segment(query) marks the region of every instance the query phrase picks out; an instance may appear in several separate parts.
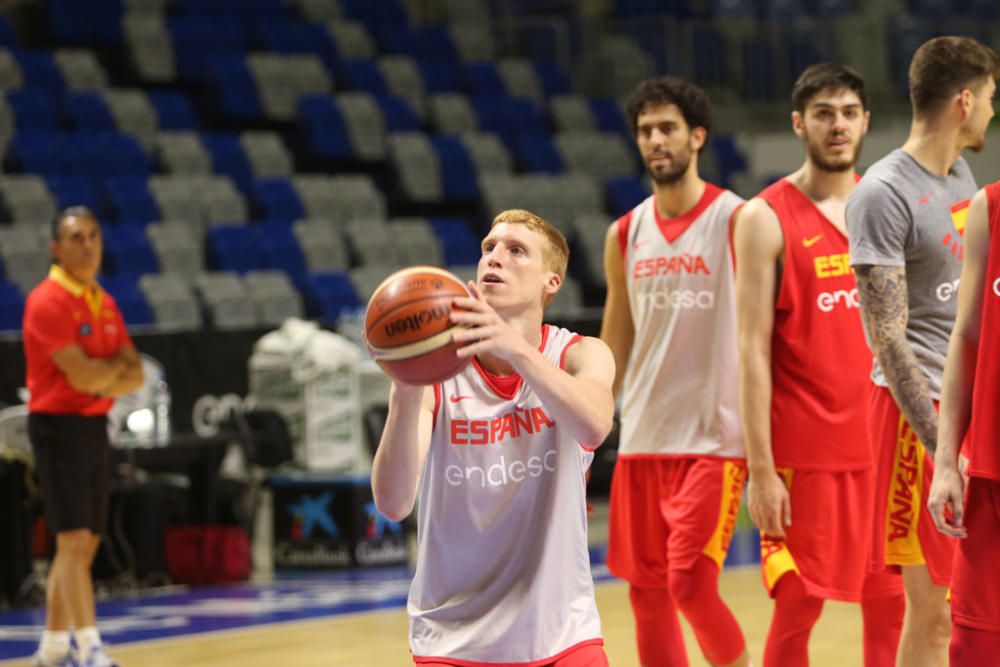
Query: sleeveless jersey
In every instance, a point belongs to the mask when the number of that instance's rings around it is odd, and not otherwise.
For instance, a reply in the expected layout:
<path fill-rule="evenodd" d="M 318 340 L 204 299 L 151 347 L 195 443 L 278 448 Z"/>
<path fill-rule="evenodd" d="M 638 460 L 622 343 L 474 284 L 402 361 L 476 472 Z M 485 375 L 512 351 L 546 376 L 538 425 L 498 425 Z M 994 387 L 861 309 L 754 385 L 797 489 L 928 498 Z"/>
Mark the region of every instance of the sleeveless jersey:
<path fill-rule="evenodd" d="M 731 215 L 744 202 L 736 195 L 706 182 L 704 195 L 692 210 L 673 220 L 659 216 L 652 195 L 616 222 L 623 259 L 629 302 L 635 333 L 620 396 L 621 433 L 619 455 L 698 455 L 741 458 L 745 457 L 737 405 L 738 352 L 736 334 L 734 274 L 729 236 Z"/>
<path fill-rule="evenodd" d="M 772 340 L 772 391 L 771 436 L 775 466 L 805 470 L 841 471 L 871 469 L 872 459 L 866 428 L 866 397 L 871 354 L 866 343 L 860 316 L 858 294 L 850 265 L 848 239 L 792 182 L 782 178 L 757 196 L 769 204 L 778 217 L 784 236 L 784 257 L 776 301 Z"/>
<path fill-rule="evenodd" d="M 420 485 L 417 565 L 408 600 L 411 651 L 415 657 L 444 657 L 472 662 L 529 663 L 550 658 L 571 647 L 602 640 L 589 561 L 584 474 L 594 456 L 556 423 L 533 390 L 519 379 L 513 387 L 500 387 L 475 362 L 456 376 L 435 387 L 436 405 L 431 443 Z M 561 367 L 566 350 L 581 337 L 565 329 L 544 325 L 541 353 L 553 364 Z"/>
<path fill-rule="evenodd" d="M 983 289 L 982 316 L 979 340 L 969 436 L 970 460 L 969 475 L 1000 481 L 1000 420 L 997 415 L 997 407 L 1000 403 L 1000 353 L 997 342 L 1000 331 L 1000 181 L 985 186 L 988 208 L 989 244 L 988 261 Z"/>

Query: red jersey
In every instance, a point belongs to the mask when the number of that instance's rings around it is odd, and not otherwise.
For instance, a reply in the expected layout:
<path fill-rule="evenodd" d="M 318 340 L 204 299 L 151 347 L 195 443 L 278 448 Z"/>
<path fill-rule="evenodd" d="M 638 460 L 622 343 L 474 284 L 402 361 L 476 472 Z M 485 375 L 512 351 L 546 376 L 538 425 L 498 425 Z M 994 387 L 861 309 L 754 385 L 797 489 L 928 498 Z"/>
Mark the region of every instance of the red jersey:
<path fill-rule="evenodd" d="M 854 276 L 850 266 L 847 236 L 820 211 L 811 200 L 787 179 L 781 179 L 758 195 L 776 212 L 784 237 L 784 258 L 776 301 L 772 343 L 772 404 L 771 421 L 773 456 L 777 467 L 805 470 L 844 471 L 872 468 L 872 457 L 866 431 L 865 398 L 872 359 L 864 337 Z"/>
<path fill-rule="evenodd" d="M 108 358 L 131 343 L 123 318 L 112 297 L 99 287 L 87 289 L 57 265 L 52 267 L 48 277 L 32 290 L 26 301 L 23 323 L 23 340 L 27 370 L 26 384 L 30 393 L 29 408 L 30 412 L 90 416 L 107 414 L 115 399 L 97 397 L 74 389 L 52 358 L 53 353 L 72 344 L 78 344 L 90 358 Z"/>
<path fill-rule="evenodd" d="M 973 393 L 971 421 L 968 441 L 970 461 L 969 475 L 1000 481 L 1000 421 L 997 417 L 997 407 L 1000 396 L 1000 352 L 996 343 L 1000 330 L 1000 181 L 985 187 L 988 207 L 989 249 L 982 304 L 982 316 Z"/>

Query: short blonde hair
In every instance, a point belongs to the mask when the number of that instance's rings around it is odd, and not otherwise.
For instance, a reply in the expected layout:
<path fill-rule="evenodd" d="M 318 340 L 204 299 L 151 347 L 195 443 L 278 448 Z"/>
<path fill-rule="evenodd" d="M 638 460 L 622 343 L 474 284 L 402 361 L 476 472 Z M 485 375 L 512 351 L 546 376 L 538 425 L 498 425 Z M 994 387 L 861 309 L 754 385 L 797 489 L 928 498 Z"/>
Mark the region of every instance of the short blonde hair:
<path fill-rule="evenodd" d="M 546 270 L 556 273 L 562 281 L 565 277 L 568 264 L 569 248 L 566 238 L 557 228 L 536 214 L 524 209 L 509 209 L 498 214 L 494 219 L 491 225 L 491 229 L 500 223 L 513 224 L 522 224 L 539 234 L 543 240 L 542 255 L 543 265 Z"/>

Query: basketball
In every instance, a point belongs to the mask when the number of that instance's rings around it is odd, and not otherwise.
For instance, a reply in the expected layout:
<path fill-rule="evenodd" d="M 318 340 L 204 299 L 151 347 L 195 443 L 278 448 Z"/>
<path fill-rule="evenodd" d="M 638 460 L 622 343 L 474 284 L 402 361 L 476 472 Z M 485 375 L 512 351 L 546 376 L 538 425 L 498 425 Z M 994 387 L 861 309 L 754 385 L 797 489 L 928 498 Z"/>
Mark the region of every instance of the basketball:
<path fill-rule="evenodd" d="M 462 329 L 450 323 L 452 301 L 457 297 L 465 297 L 470 295 L 463 281 L 450 272 L 430 266 L 417 266 L 395 272 L 383 281 L 370 297 L 365 318 L 365 338 L 373 359 L 390 376 L 405 383 L 419 385 L 432 385 L 452 377 L 466 366 L 470 359 L 457 356 L 456 351 L 461 346 L 451 341 L 453 331 Z"/>

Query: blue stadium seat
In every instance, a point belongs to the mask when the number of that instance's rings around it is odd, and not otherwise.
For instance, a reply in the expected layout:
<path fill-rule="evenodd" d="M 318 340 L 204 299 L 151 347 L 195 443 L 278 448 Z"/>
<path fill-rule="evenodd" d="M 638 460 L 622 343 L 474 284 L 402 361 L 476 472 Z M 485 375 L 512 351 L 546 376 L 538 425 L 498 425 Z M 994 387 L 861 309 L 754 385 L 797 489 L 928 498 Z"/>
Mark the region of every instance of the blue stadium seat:
<path fill-rule="evenodd" d="M 479 196 L 476 168 L 464 145 L 458 137 L 445 135 L 430 136 L 431 145 L 439 160 L 446 199 L 454 201 L 471 202 L 478 200 Z"/>
<path fill-rule="evenodd" d="M 810 12 L 817 17 L 832 17 L 852 14 L 855 10 L 853 0 L 811 0 L 809 3 Z M 994 0 L 986 0 L 992 4 Z"/>
<path fill-rule="evenodd" d="M 545 95 L 547 97 L 558 95 L 570 94 L 572 90 L 571 82 L 568 75 L 562 67 L 556 63 L 552 62 L 536 62 L 534 66 Z"/>
<path fill-rule="evenodd" d="M 362 60 L 353 59 L 342 61 L 338 70 L 340 79 L 348 89 L 353 90 L 365 91 L 373 93 L 388 92 L 388 86 L 375 62 L 371 60 Z"/>
<path fill-rule="evenodd" d="M 335 160 L 345 160 L 353 157 L 353 150 L 350 141 L 345 120 L 341 112 L 332 99 L 327 96 L 303 96 L 298 102 L 297 124 L 302 141 L 307 151 L 318 157 Z"/>
<path fill-rule="evenodd" d="M 599 132 L 616 132 L 630 139 L 631 137 L 622 108 L 614 98 L 606 97 L 596 97 L 588 101 Z"/>
<path fill-rule="evenodd" d="M 753 102 L 773 101 L 776 97 L 777 87 L 774 49 L 765 39 L 758 37 L 753 37 L 748 39 L 741 44 L 741 53 L 743 65 L 743 74 L 741 78 L 741 92 L 745 100 Z"/>
<path fill-rule="evenodd" d="M 956 3 L 951 0 L 909 0 L 909 4 L 910 12 L 915 16 L 923 18 L 940 19 L 953 15 L 957 11 Z"/>
<path fill-rule="evenodd" d="M 104 192 L 107 212 L 120 224 L 126 224 L 143 226 L 148 223 L 160 220 L 160 211 L 148 188 L 146 176 L 110 176 L 104 179 Z"/>
<path fill-rule="evenodd" d="M 90 176 L 70 175 L 51 175 L 46 178 L 46 184 L 56 199 L 60 209 L 78 205 L 84 205 L 91 209 L 101 221 L 106 221 L 107 217 L 100 192 Z"/>
<path fill-rule="evenodd" d="M 62 99 L 62 110 L 68 126 L 72 129 L 94 132 L 117 132 L 117 125 L 111 112 L 105 103 L 103 96 L 94 92 L 67 93 Z"/>
<path fill-rule="evenodd" d="M 501 96 L 507 93 L 503 80 L 498 70 L 493 62 L 473 62 L 465 64 L 462 70 L 463 85 L 470 96 L 477 95 L 490 95 Z"/>
<path fill-rule="evenodd" d="M 207 61 L 208 72 L 207 81 L 224 116 L 236 120 L 253 120 L 261 118 L 262 110 L 254 78 L 246 64 L 244 56 L 239 54 L 215 55 Z"/>
<path fill-rule="evenodd" d="M 62 137 L 58 133 L 34 131 L 17 132 L 12 138 L 8 148 L 7 158 L 11 170 L 42 175 L 54 175 L 62 172 L 65 156 L 62 150 Z"/>
<path fill-rule="evenodd" d="M 458 72 L 455 66 L 455 61 L 441 58 L 418 58 L 417 66 L 423 78 L 425 90 L 428 94 L 460 92 L 460 86 Z"/>
<path fill-rule="evenodd" d="M 306 217 L 304 206 L 291 182 L 286 179 L 259 179 L 253 183 L 251 202 L 254 218 L 258 220 L 280 220 L 291 222 Z"/>
<path fill-rule="evenodd" d="M 126 323 L 131 326 L 138 325 L 154 325 L 155 319 L 151 307 L 140 289 L 135 275 L 122 274 L 113 276 L 103 276 L 99 279 L 103 287 L 113 298 L 121 311 Z"/>
<path fill-rule="evenodd" d="M 203 145 L 211 157 L 214 173 L 230 176 L 239 189 L 246 190 L 253 179 L 253 170 L 245 151 L 237 135 L 225 133 L 202 133 L 201 140 Z"/>
<path fill-rule="evenodd" d="M 624 176 L 610 179 L 605 183 L 605 200 L 607 210 L 616 218 L 624 214 L 633 208 L 652 193 L 645 178 L 630 176 Z"/>
<path fill-rule="evenodd" d="M 258 20 L 266 18 L 273 20 L 288 19 L 291 15 L 288 6 L 280 0 L 173 0 L 172 7 L 176 13 L 187 15 L 203 15 L 225 17 L 243 16 Z"/>
<path fill-rule="evenodd" d="M 188 98 L 182 93 L 174 91 L 156 90 L 149 90 L 147 94 L 151 104 L 156 112 L 159 126 L 163 130 L 196 130 L 199 126 L 198 118 Z"/>
<path fill-rule="evenodd" d="M 3 16 L 0 16 L 0 47 L 15 49 L 19 46 L 19 41 L 16 34 L 7 18 Z"/>
<path fill-rule="evenodd" d="M 480 128 L 484 131 L 497 133 L 510 150 L 514 150 L 516 146 L 516 137 L 521 133 L 540 132 L 545 130 L 544 120 L 531 99 L 526 98 L 506 97 L 498 95 L 481 95 L 470 98 L 470 103 L 477 115 Z"/>
<path fill-rule="evenodd" d="M 362 305 L 348 275 L 342 272 L 322 272 L 308 274 L 302 286 L 306 299 L 307 312 L 311 317 L 316 317 L 326 324 L 335 324 L 337 320 L 343 311 L 360 307 Z"/>
<path fill-rule="evenodd" d="M 65 81 L 50 52 L 19 50 L 15 50 L 13 54 L 22 71 L 26 87 L 35 90 L 41 89 L 51 93 L 61 93 L 65 88 Z"/>
<path fill-rule="evenodd" d="M 0 281 L 0 331 L 20 331 L 22 327 L 24 303 L 24 299 L 17 285 L 4 281 Z"/>
<path fill-rule="evenodd" d="M 209 62 L 221 56 L 231 56 L 242 55 L 248 50 L 250 42 L 245 24 L 234 20 L 230 17 L 184 16 L 173 16 L 166 19 L 167 27 L 172 37 L 177 68 L 179 78 L 185 82 L 197 83 L 205 80 L 205 74 L 211 71 L 208 66 Z"/>
<path fill-rule="evenodd" d="M 709 140 L 710 145 L 719 173 L 721 181 L 720 185 L 728 187 L 732 175 L 746 171 L 748 167 L 747 158 L 739 148 L 733 136 L 726 134 L 712 134 Z"/>
<path fill-rule="evenodd" d="M 265 268 L 281 270 L 285 272 L 293 283 L 300 284 L 303 280 L 307 272 L 306 262 L 300 246 L 292 231 L 292 225 L 287 222 L 267 222 L 256 225 L 253 229 L 258 239 L 258 243 L 262 251 Z"/>
<path fill-rule="evenodd" d="M 780 42 L 785 51 L 784 63 L 786 68 L 786 75 L 788 80 L 794 82 L 797 78 L 808 66 L 819 63 L 836 61 L 836 50 L 831 41 L 831 34 L 828 29 L 824 29 L 820 23 L 806 22 L 800 21 L 784 33 L 783 38 Z"/>
<path fill-rule="evenodd" d="M 152 162 L 134 136 L 109 133 L 89 133 L 79 132 L 65 135 L 62 148 L 65 152 L 63 173 L 85 175 L 96 173 L 103 175 L 149 175 L 152 171 Z"/>
<path fill-rule="evenodd" d="M 91 46 L 95 43 L 106 46 L 121 44 L 122 38 L 121 26 L 123 14 L 123 8 L 120 0 L 47 0 L 44 4 L 50 30 L 56 43 L 63 45 L 82 45 Z"/>
<path fill-rule="evenodd" d="M 727 84 L 729 78 L 727 70 L 727 42 L 719 28 L 712 24 L 692 26 L 692 45 L 695 83 L 701 86 L 718 86 Z"/>
<path fill-rule="evenodd" d="M 711 0 L 710 4 L 712 15 L 717 18 L 727 18 L 750 19 L 755 18 L 756 14 L 753 0 Z"/>
<path fill-rule="evenodd" d="M 968 15 L 983 19 L 995 19 L 1000 17 L 1000 5 L 994 0 L 967 0 L 966 5 L 966 11 Z"/>
<path fill-rule="evenodd" d="M 308 53 L 318 55 L 329 70 L 335 71 L 338 61 L 336 49 L 329 32 L 320 24 L 294 21 L 260 21 L 255 26 L 256 41 L 260 48 L 266 51 L 285 54 Z"/>
<path fill-rule="evenodd" d="M 889 49 L 890 80 L 895 82 L 896 93 L 900 100 L 906 99 L 908 95 L 908 71 L 910 62 L 914 53 L 919 46 L 935 35 L 933 22 L 908 16 L 892 16 L 887 19 L 886 30 L 886 43 Z"/>
<path fill-rule="evenodd" d="M 406 21 L 397 21 L 395 22 L 381 22 L 369 26 L 376 43 L 379 52 L 384 54 L 413 55 L 417 52 L 418 36 Z"/>
<path fill-rule="evenodd" d="M 418 117 L 404 98 L 383 93 L 374 96 L 377 103 L 383 115 L 387 132 L 416 132 L 422 130 Z"/>
<path fill-rule="evenodd" d="M 103 230 L 104 238 L 104 257 L 102 268 L 105 274 L 113 276 L 132 276 L 133 280 L 146 273 L 155 273 L 159 271 L 159 263 L 142 227 L 126 225 L 106 225 Z"/>
<path fill-rule="evenodd" d="M 380 0 L 376 3 L 369 0 L 340 0 L 339 4 L 345 16 L 350 19 L 364 23 L 371 33 L 379 25 L 398 23 L 406 23 L 410 20 L 402 0 Z"/>
<path fill-rule="evenodd" d="M 444 251 L 445 263 L 450 266 L 478 264 L 481 254 L 481 250 L 479 240 L 464 220 L 447 218 L 430 219 L 429 222 Z"/>
<path fill-rule="evenodd" d="M 516 139 L 515 153 L 518 165 L 522 171 L 531 172 L 562 173 L 565 169 L 561 158 L 549 134 L 545 132 L 521 133 Z"/>
<path fill-rule="evenodd" d="M 58 107 L 55 103 L 52 95 L 42 90 L 22 90 L 8 92 L 5 97 L 14 115 L 17 133 L 28 131 L 55 131 L 59 129 Z"/>
<path fill-rule="evenodd" d="M 442 25 L 431 25 L 423 27 L 416 31 L 415 38 L 415 54 L 419 57 L 448 59 L 454 62 L 459 58 L 456 47 L 446 26 Z"/>
<path fill-rule="evenodd" d="M 206 256 L 208 269 L 219 271 L 234 271 L 242 274 L 252 270 L 265 268 L 263 255 L 255 234 L 248 227 L 233 225 L 209 225 L 206 231 Z"/>
<path fill-rule="evenodd" d="M 808 14 L 802 0 L 763 0 L 759 5 L 759 9 L 761 14 L 764 19 L 780 21 L 793 21 L 807 17 Z"/>

